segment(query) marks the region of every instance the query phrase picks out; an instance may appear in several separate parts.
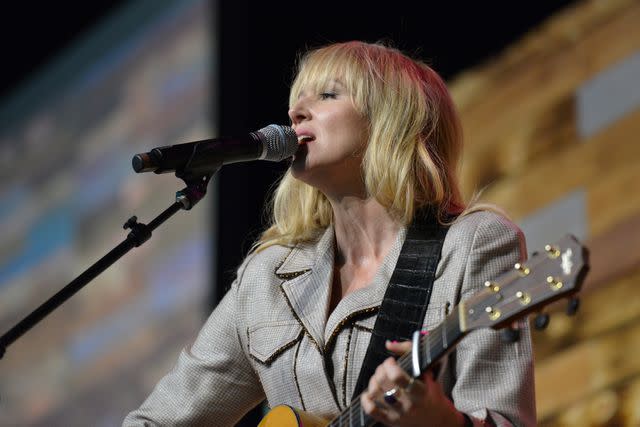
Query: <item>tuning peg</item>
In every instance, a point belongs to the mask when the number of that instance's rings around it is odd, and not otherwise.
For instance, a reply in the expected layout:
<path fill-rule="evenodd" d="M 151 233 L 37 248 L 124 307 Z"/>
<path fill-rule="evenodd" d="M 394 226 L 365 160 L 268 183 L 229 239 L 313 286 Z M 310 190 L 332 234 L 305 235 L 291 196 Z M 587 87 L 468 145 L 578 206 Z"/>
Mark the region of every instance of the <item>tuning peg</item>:
<path fill-rule="evenodd" d="M 560 250 L 557 246 L 551 245 L 545 245 L 545 250 L 550 258 L 558 258 L 560 255 Z"/>
<path fill-rule="evenodd" d="M 574 297 L 569 299 L 566 311 L 567 315 L 571 316 L 575 315 L 578 310 L 580 305 L 580 301 L 578 297 Z"/>
<path fill-rule="evenodd" d="M 512 327 L 507 327 L 501 331 L 501 338 L 503 342 L 508 343 L 513 343 L 518 341 L 520 337 L 520 331 L 518 328 Z"/>
<path fill-rule="evenodd" d="M 517 270 L 521 277 L 522 276 L 523 277 L 529 275 L 530 271 L 529 267 L 521 263 L 516 263 L 514 266 L 515 270 Z"/>
<path fill-rule="evenodd" d="M 545 313 L 539 313 L 535 318 L 534 323 L 534 327 L 538 330 L 545 330 L 549 323 L 549 315 Z"/>

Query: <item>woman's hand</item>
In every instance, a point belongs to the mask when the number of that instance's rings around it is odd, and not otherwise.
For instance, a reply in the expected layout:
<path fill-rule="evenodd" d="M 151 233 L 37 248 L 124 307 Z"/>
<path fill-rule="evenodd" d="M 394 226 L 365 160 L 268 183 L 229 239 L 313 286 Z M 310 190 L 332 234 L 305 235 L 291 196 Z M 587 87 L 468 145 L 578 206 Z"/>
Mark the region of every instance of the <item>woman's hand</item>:
<path fill-rule="evenodd" d="M 376 420 L 386 425 L 395 427 L 428 426 L 464 426 L 465 422 L 463 415 L 457 411 L 452 402 L 445 396 L 439 383 L 434 380 L 431 372 L 427 372 L 419 379 L 412 379 L 396 362 L 394 358 L 390 357 L 380 364 L 370 379 L 368 388 L 361 396 L 361 404 L 365 412 Z M 411 342 L 386 342 L 386 348 L 390 351 L 399 355 L 411 350 Z"/>

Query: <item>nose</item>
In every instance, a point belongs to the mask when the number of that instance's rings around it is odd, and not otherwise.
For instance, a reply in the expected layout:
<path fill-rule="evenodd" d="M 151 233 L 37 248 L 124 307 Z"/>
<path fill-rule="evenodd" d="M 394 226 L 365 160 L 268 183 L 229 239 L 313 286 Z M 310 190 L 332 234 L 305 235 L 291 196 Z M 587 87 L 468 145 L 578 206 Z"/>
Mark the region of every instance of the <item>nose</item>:
<path fill-rule="evenodd" d="M 288 114 L 293 125 L 296 125 L 310 118 L 310 113 L 305 103 L 304 102 L 303 98 L 300 98 L 292 105 L 288 112 Z"/>

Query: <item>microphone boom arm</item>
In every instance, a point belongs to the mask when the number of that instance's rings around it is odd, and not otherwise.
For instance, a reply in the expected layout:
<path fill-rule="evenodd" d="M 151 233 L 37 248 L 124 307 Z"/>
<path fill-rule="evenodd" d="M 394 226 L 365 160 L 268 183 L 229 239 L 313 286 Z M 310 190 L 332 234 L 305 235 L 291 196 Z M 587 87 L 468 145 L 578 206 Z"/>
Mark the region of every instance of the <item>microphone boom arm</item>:
<path fill-rule="evenodd" d="M 131 230 L 125 240 L 92 265 L 67 285 L 33 311 L 8 331 L 0 337 L 0 359 L 2 359 L 8 346 L 14 342 L 104 271 L 132 249 L 145 243 L 151 236 L 153 231 L 181 209 L 189 210 L 205 196 L 207 186 L 212 174 L 195 176 L 190 173 L 176 172 L 176 176 L 184 180 L 187 186 L 176 194 L 176 201 L 161 213 L 148 224 L 137 222 L 137 217 L 132 215 L 122 228 Z"/>

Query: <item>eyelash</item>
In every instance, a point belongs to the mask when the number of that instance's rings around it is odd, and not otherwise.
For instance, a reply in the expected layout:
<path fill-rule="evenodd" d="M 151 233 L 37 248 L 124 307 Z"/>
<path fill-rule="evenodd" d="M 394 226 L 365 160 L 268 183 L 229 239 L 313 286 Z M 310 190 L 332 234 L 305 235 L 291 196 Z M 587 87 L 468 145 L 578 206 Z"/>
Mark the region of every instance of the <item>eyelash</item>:
<path fill-rule="evenodd" d="M 325 92 L 320 94 L 320 99 L 324 100 L 329 99 L 335 99 L 336 97 L 336 93 L 329 92 Z"/>

